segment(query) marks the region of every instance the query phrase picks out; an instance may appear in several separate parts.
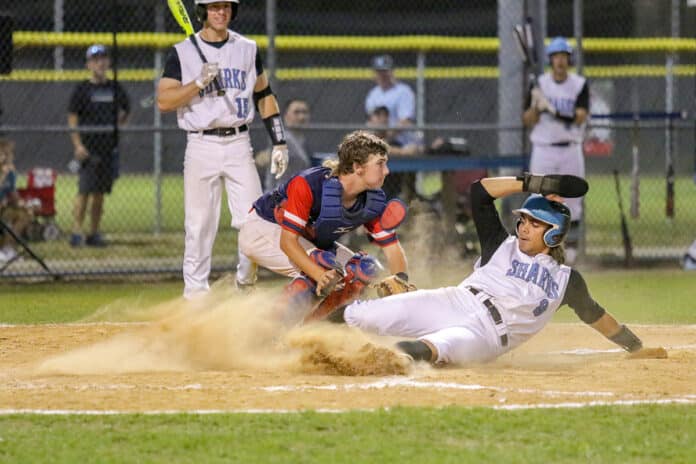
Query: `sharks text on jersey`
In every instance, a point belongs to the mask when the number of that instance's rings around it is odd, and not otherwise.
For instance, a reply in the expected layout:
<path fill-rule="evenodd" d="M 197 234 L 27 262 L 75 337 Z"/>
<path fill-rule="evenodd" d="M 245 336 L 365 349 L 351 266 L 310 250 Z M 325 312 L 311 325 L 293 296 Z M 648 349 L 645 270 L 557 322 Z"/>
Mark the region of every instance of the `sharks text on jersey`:
<path fill-rule="evenodd" d="M 552 274 L 545 267 L 541 267 L 537 262 L 532 264 L 521 262 L 517 260 L 512 260 L 511 267 L 507 270 L 506 275 L 524 280 L 524 281 L 533 283 L 543 289 L 548 298 L 554 299 L 558 298 L 558 291 L 559 285 L 553 278 Z"/>

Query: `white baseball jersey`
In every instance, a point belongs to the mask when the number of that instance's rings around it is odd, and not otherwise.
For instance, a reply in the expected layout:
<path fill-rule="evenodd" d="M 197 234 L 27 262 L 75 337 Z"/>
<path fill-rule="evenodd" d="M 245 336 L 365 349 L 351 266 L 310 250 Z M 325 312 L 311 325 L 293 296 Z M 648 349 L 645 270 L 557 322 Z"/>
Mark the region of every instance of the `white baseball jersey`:
<path fill-rule="evenodd" d="M 585 85 L 586 78 L 570 72 L 564 82 L 555 82 L 550 73 L 546 73 L 538 78 L 538 86 L 549 101 L 561 115 L 574 116 L 577 100 Z M 578 143 L 582 142 L 585 128 L 585 124 L 579 125 L 566 123 L 547 113 L 542 113 L 538 122 L 534 127 L 530 135 L 530 139 L 533 144 L 548 145 L 556 143 L 574 142 Z"/>
<path fill-rule="evenodd" d="M 506 325 L 509 342 L 508 350 L 519 345 L 541 330 L 549 321 L 562 302 L 567 287 L 571 269 L 567 266 L 559 264 L 548 254 L 538 254 L 532 258 L 519 250 L 517 237 L 510 236 L 499 247 L 485 266 L 480 266 L 480 257 L 477 262 L 473 273 L 458 286 L 461 288 L 472 287 L 491 297 L 492 302 L 500 313 Z"/>
<path fill-rule="evenodd" d="M 187 104 L 177 109 L 177 119 L 179 127 L 187 131 L 197 131 L 221 127 L 235 127 L 252 123 L 254 116 L 254 105 L 252 97 L 257 76 L 255 62 L 257 51 L 256 42 L 228 29 L 228 40 L 220 49 L 210 45 L 200 38 L 200 32 L 196 34 L 198 45 L 209 63 L 218 63 L 219 67 L 218 81 L 227 94 L 219 98 L 214 82 L 212 82 Z M 181 67 L 181 82 L 185 85 L 199 77 L 203 63 L 193 43 L 187 39 L 175 45 Z"/>

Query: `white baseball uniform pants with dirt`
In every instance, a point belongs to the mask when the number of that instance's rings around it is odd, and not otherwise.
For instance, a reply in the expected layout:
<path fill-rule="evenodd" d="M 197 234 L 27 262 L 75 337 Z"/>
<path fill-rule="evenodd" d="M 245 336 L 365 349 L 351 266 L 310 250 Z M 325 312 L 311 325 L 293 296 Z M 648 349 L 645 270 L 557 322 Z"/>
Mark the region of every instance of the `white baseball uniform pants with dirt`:
<path fill-rule="evenodd" d="M 188 133 L 184 164 L 185 242 L 185 247 L 183 263 L 184 296 L 189 298 L 200 292 L 206 292 L 209 288 L 208 279 L 211 267 L 211 256 L 219 222 L 223 186 L 227 194 L 227 203 L 232 217 L 231 224 L 232 228 L 239 228 L 253 203 L 262 193 L 261 183 L 254 161 L 248 131 L 235 136 L 224 137 Z M 256 278 L 255 264 L 240 252 L 237 270 L 237 280 L 244 284 L 253 283 Z"/>
<path fill-rule="evenodd" d="M 242 225 L 239 233 L 238 244 L 241 252 L 257 264 L 274 272 L 291 277 L 298 277 L 301 271 L 280 248 L 280 238 L 282 230 L 281 226 L 273 222 L 268 221 L 259 216 L 253 209 Z M 355 253 L 343 245 L 337 244 L 337 262 L 343 266 Z M 317 246 L 300 236 L 299 243 L 306 251 L 313 250 Z"/>
<path fill-rule="evenodd" d="M 430 290 L 422 290 L 390 296 L 385 298 L 354 302 L 347 307 L 344 313 L 344 319 L 348 325 L 381 335 L 409 337 L 428 341 L 437 348 L 438 354 L 437 362 L 458 364 L 488 362 L 499 356 L 508 349 L 503 347 L 493 319 L 488 311 L 476 297 L 463 287 L 447 287 Z M 499 330 L 506 330 L 499 325 Z"/>
<path fill-rule="evenodd" d="M 531 173 L 538 174 L 567 174 L 585 178 L 585 163 L 581 143 L 572 143 L 568 146 L 534 145 L 532 152 L 529 169 Z M 571 212 L 571 217 L 574 222 L 582 219 L 582 198 L 568 198 L 563 200 Z"/>

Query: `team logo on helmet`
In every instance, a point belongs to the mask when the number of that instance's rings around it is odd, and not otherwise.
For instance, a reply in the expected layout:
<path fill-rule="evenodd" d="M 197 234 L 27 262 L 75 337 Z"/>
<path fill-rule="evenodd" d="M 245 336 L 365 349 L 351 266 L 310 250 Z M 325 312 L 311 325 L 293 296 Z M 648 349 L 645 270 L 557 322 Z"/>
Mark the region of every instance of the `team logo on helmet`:
<path fill-rule="evenodd" d="M 561 244 L 568 232 L 570 227 L 571 217 L 570 210 L 563 204 L 555 201 L 549 200 L 542 196 L 530 196 L 523 204 L 521 208 L 513 211 L 516 214 L 525 214 L 539 221 L 547 224 L 551 226 L 545 233 L 543 237 L 545 245 L 551 248 L 555 247 Z"/>

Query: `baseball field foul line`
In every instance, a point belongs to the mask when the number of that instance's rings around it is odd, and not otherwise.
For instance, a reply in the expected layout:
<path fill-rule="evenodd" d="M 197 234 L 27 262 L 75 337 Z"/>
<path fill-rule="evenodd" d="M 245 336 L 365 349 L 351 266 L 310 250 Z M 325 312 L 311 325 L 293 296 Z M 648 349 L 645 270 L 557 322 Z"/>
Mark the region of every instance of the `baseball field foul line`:
<path fill-rule="evenodd" d="M 83 415 L 104 416 L 127 415 L 171 415 L 180 414 L 201 415 L 224 414 L 298 414 L 310 411 L 306 409 L 297 410 L 277 409 L 242 409 L 220 410 L 155 410 L 151 411 L 81 410 L 16 409 L 15 409 L 0 409 L 0 416 L 11 415 L 49 415 L 62 416 Z M 651 405 L 684 404 L 696 404 L 696 395 L 687 395 L 687 397 L 664 398 L 657 400 L 625 400 L 553 403 L 496 405 L 490 406 L 469 406 L 468 409 L 485 407 L 496 410 L 543 409 L 570 409 L 590 407 Z M 313 412 L 331 414 L 339 414 L 359 411 L 366 412 L 372 412 L 380 410 L 387 410 L 391 408 L 358 408 L 356 409 L 314 409 Z"/>

